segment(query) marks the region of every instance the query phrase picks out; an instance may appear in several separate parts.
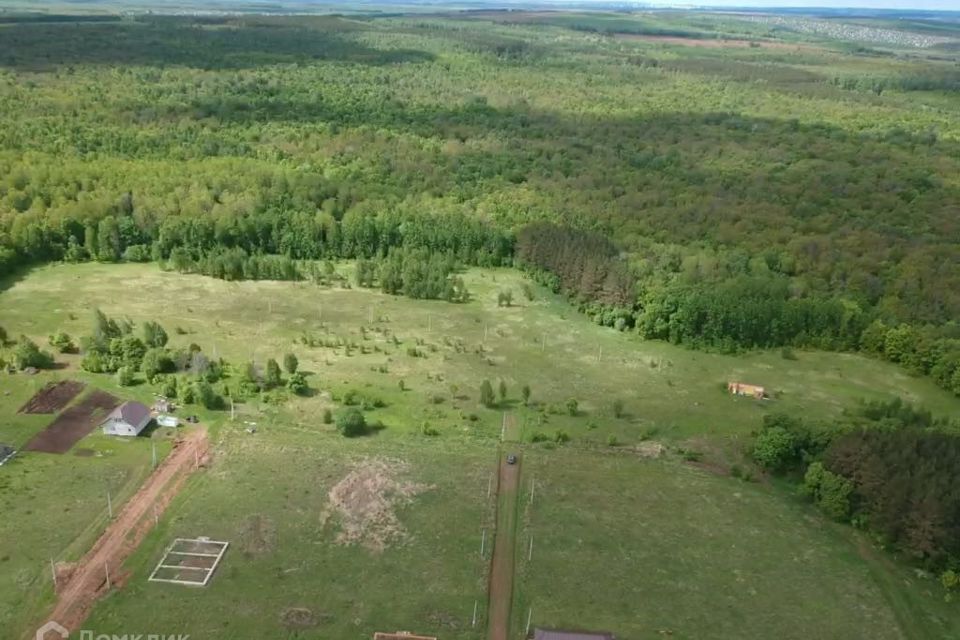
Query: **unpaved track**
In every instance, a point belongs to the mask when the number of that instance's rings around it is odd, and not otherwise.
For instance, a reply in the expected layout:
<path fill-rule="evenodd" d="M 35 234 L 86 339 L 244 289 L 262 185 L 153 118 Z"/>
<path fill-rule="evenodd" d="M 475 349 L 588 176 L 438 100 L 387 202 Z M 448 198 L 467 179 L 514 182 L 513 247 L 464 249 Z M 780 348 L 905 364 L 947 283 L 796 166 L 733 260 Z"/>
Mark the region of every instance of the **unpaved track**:
<path fill-rule="evenodd" d="M 72 632 L 78 630 L 98 598 L 107 592 L 106 575 L 108 570 L 112 584 L 122 583 L 121 568 L 123 563 L 136 548 L 155 523 L 155 515 L 160 515 L 207 452 L 208 445 L 207 434 L 203 429 L 188 433 L 175 444 L 172 451 L 124 506 L 94 545 L 78 563 L 68 582 L 59 590 L 57 604 L 48 619 L 56 621 Z"/>
<path fill-rule="evenodd" d="M 498 479 L 497 510 L 496 520 L 497 524 L 490 575 L 488 612 L 489 640 L 507 640 L 509 634 L 515 562 L 515 546 L 517 515 L 517 503 L 521 461 L 519 454 L 516 464 L 508 465 L 505 452 L 501 455 Z"/>

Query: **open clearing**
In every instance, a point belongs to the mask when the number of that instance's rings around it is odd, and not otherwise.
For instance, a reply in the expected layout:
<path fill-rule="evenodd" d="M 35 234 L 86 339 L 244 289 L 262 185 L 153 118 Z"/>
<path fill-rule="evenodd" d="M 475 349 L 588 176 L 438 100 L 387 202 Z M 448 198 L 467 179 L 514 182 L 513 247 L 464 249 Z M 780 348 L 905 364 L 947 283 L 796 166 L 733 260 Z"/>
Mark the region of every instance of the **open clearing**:
<path fill-rule="evenodd" d="M 67 453 L 78 441 L 91 432 L 108 413 L 121 403 L 119 399 L 105 392 L 94 389 L 80 402 L 64 411 L 40 433 L 28 442 L 23 450 L 59 454 Z"/>
<path fill-rule="evenodd" d="M 263 638 L 296 633 L 343 639 L 399 629 L 447 638 L 486 638 L 491 538 L 480 556 L 482 530 L 494 534 L 494 497 L 490 494 L 505 411 L 510 413 L 509 436 L 528 443 L 537 435 L 569 434 L 567 445 L 525 444 L 516 556 L 520 566 L 513 596 L 512 632 L 520 632 L 532 605 L 534 624 L 610 629 L 627 638 L 671 629 L 676 637 L 717 637 L 766 638 L 768 628 L 794 638 L 807 610 L 818 612 L 807 637 L 857 636 L 852 620 L 881 640 L 930 618 L 950 631 L 958 616 L 926 594 L 937 586 L 928 580 L 907 584 L 901 567 L 865 560 L 855 545 L 806 505 L 791 503 L 775 487 L 747 483 L 682 465 L 672 450 L 695 447 L 716 470 L 726 470 L 764 414 L 776 409 L 828 420 L 863 399 L 905 398 L 943 414 L 958 411 L 957 399 L 893 366 L 854 355 L 798 351 L 795 361 L 767 352 L 733 356 L 694 352 L 597 327 L 558 298 L 534 286 L 532 301 L 519 294 L 524 278 L 512 270 L 470 270 L 463 274 L 474 300 L 463 305 L 403 299 L 368 290 L 320 288 L 308 283 L 230 282 L 163 272 L 154 265 L 81 265 L 40 267 L 0 294 L 0 326 L 41 339 L 60 329 L 78 337 L 89 331 L 89 309 L 99 307 L 110 316 L 163 322 L 174 346 L 198 344 L 236 364 L 295 352 L 315 394 L 276 405 L 251 401 L 238 409 L 259 427 L 254 435 L 222 414 L 199 411 L 214 435 L 216 464 L 192 480 L 125 565 L 127 584 L 96 605 L 87 624 L 99 633 L 179 632 L 201 637 Z M 3 494 L 16 513 L 39 510 L 24 523 L 63 522 L 67 540 L 83 539 L 81 521 L 55 515 L 78 493 L 88 495 L 104 511 L 103 488 L 93 468 L 112 469 L 107 446 L 148 463 L 149 443 L 118 441 L 93 433 L 82 440 L 89 457 L 25 454 L 9 467 L 52 475 L 55 461 L 61 474 L 90 473 L 52 494 L 53 476 L 33 486 L 22 480 Z M 232 544 L 209 587 L 192 589 L 146 581 L 172 539 L 199 535 Z M 321 419 L 324 409 L 337 409 L 348 389 L 381 405 L 365 413 L 384 428 L 366 437 L 346 441 Z M 5 618 L 25 632 L 52 594 L 42 572 L 50 558 L 67 559 L 38 540 L 17 545 L 28 553 L 30 613 Z M 11 394 L 1 400 L 14 414 L 55 372 L 12 377 Z M 0 435 L 18 445 L 44 429 L 39 416 L 18 414 Z M 491 410 L 478 405 L 478 387 L 484 378 L 506 384 L 507 400 Z M 774 391 L 769 402 L 729 396 L 728 379 L 761 384 Z M 120 395 L 111 378 L 76 372 L 71 377 Z M 11 579 L 0 584 L 4 607 L 24 599 Z M 496 293 L 505 287 L 515 291 L 513 307 L 497 308 Z M 149 401 L 151 386 L 124 389 L 123 395 Z M 537 479 L 537 498 L 527 509 L 527 479 Z M 135 300 L 115 296 L 120 287 L 141 292 Z M 523 405 L 519 388 L 531 386 L 531 403 Z M 610 408 L 614 397 L 624 401 L 620 418 Z M 526 563 L 530 533 L 535 538 L 532 562 Z M 579 402 L 574 416 L 564 408 L 570 397 Z M 592 584 L 617 584 L 611 589 L 586 588 Z"/>
<path fill-rule="evenodd" d="M 519 539 L 518 581 L 514 630 L 521 631 L 531 608 L 533 626 L 616 630 L 618 637 L 641 638 L 652 637 L 734 639 L 872 638 L 877 640 L 907 638 L 956 638 L 960 625 L 955 608 L 944 602 L 935 579 L 920 580 L 910 571 L 888 565 L 889 583 L 910 583 L 912 587 L 896 594 L 872 577 L 876 568 L 864 562 L 856 545 L 849 541 L 850 530 L 823 520 L 800 501 L 787 499 L 770 486 L 721 477 L 669 460 L 650 460 L 622 453 L 588 457 L 580 452 L 559 449 L 526 453 L 522 502 L 525 511 Z M 887 602 L 908 594 L 913 616 L 904 619 Z M 530 481 L 537 483 L 531 507 Z M 526 556 L 532 536 L 532 560 Z"/>
<path fill-rule="evenodd" d="M 122 629 L 163 629 L 166 633 L 189 632 L 193 637 L 282 638 L 294 627 L 315 636 L 334 638 L 372 637 L 375 631 L 403 629 L 446 638 L 483 639 L 485 625 L 482 605 L 477 627 L 471 627 L 474 604 L 485 600 L 487 563 L 479 555 L 481 527 L 491 527 L 492 507 L 487 497 L 488 481 L 496 466 L 496 450 L 433 439 L 394 441 L 387 448 L 374 437 L 348 441 L 318 425 L 313 431 L 296 430 L 283 421 L 263 423 L 255 436 L 225 426 L 223 443 L 215 450 L 213 468 L 191 481 L 127 565 L 132 575 L 125 588 L 99 604 L 87 625 L 101 633 L 120 633 Z M 395 483 L 431 488 L 391 503 L 396 521 L 377 518 L 367 522 L 368 533 L 387 544 L 376 550 L 362 544 L 341 544 L 346 519 L 332 507 L 331 494 L 342 501 L 342 492 L 333 490 L 361 469 L 376 468 L 390 450 L 388 464 Z M 209 587 L 198 590 L 146 581 L 172 538 L 196 536 L 198 532 L 238 547 L 228 552 Z M 260 536 L 263 527 L 250 525 L 253 516 L 273 531 L 270 544 L 250 543 L 248 536 Z M 397 494 L 390 483 L 369 494 L 375 504 Z M 403 537 L 380 536 L 398 525 L 405 531 Z"/>
<path fill-rule="evenodd" d="M 85 385 L 79 381 L 65 380 L 67 381 L 53 382 L 49 383 L 29 400 L 19 411 L 19 413 L 40 414 L 49 414 L 60 410 L 72 401 L 83 389 Z"/>

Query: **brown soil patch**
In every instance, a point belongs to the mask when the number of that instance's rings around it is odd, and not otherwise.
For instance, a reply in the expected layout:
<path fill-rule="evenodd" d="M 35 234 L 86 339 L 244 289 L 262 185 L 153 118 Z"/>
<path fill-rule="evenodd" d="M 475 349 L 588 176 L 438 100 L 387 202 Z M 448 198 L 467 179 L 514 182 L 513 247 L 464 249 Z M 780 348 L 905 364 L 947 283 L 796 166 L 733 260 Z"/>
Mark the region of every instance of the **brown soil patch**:
<path fill-rule="evenodd" d="M 632 447 L 632 451 L 641 457 L 654 459 L 662 457 L 666 451 L 666 447 L 662 443 L 651 441 L 644 441 Z"/>
<path fill-rule="evenodd" d="M 323 617 L 315 615 L 310 609 L 298 607 L 290 607 L 282 611 L 280 615 L 280 622 L 282 626 L 289 630 L 301 630 L 316 627 Z"/>
<path fill-rule="evenodd" d="M 48 619 L 56 620 L 70 631 L 75 631 L 80 627 L 98 598 L 110 589 L 121 587 L 130 574 L 121 570 L 123 563 L 134 551 L 154 525 L 156 517 L 162 514 L 196 466 L 197 460 L 203 457 L 208 447 L 207 432 L 199 430 L 187 433 L 185 438 L 175 443 L 172 451 L 154 471 L 131 499 L 126 503 L 94 545 L 75 566 L 70 579 L 61 585 L 56 604 Z M 105 576 L 105 568 L 109 571 L 112 582 L 108 587 Z"/>
<path fill-rule="evenodd" d="M 340 544 L 360 544 L 376 553 L 383 552 L 390 544 L 403 541 L 408 534 L 395 513 L 398 507 L 410 503 L 416 495 L 433 488 L 427 485 L 400 480 L 400 476 L 409 471 L 409 466 L 402 461 L 382 458 L 370 458 L 357 463 L 349 473 L 328 492 L 330 505 L 321 518 L 324 523 L 329 517 L 331 508 L 339 516 L 341 528 L 336 540 Z"/>
<path fill-rule="evenodd" d="M 85 388 L 84 382 L 68 380 L 67 381 L 53 382 L 49 383 L 22 406 L 18 412 L 22 414 L 52 414 L 64 407 Z"/>
<path fill-rule="evenodd" d="M 276 548 L 277 540 L 277 535 L 275 523 L 271 518 L 260 515 L 253 515 L 245 521 L 239 535 L 239 545 L 242 552 L 249 556 L 260 556 L 270 553 Z"/>
<path fill-rule="evenodd" d="M 119 405 L 120 401 L 108 393 L 98 390 L 92 392 L 78 404 L 64 411 L 42 431 L 28 442 L 23 450 L 61 454 L 67 452 L 81 439 L 90 433 L 107 414 Z"/>

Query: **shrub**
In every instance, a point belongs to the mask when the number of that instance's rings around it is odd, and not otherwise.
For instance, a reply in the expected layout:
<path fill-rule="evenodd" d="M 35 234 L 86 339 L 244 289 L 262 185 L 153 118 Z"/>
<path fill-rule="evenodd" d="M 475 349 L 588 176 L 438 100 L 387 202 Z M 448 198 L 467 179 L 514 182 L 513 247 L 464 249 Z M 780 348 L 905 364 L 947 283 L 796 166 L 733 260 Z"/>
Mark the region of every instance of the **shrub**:
<path fill-rule="evenodd" d="M 264 383 L 267 389 L 271 389 L 279 386 L 282 382 L 280 366 L 275 359 L 271 358 L 267 360 L 264 379 Z"/>
<path fill-rule="evenodd" d="M 764 468 L 773 471 L 781 471 L 796 454 L 797 443 L 793 434 L 780 426 L 773 426 L 763 429 L 755 440 L 752 454 L 754 459 Z"/>
<path fill-rule="evenodd" d="M 560 430 L 555 433 L 554 440 L 557 444 L 563 444 L 569 442 L 570 438 L 569 434 L 564 431 Z"/>
<path fill-rule="evenodd" d="M 853 489 L 852 483 L 847 479 L 824 468 L 823 463 L 815 462 L 809 466 L 804 478 L 802 492 L 812 497 L 818 506 L 830 517 L 836 520 L 845 520 L 849 518 L 851 508 L 850 499 Z"/>
<path fill-rule="evenodd" d="M 308 387 L 305 376 L 301 373 L 295 372 L 290 375 L 287 384 L 288 390 L 297 395 L 304 395 L 308 392 Z"/>
<path fill-rule="evenodd" d="M 13 358 L 16 363 L 18 368 L 23 369 L 29 367 L 33 367 L 39 369 L 47 369 L 52 367 L 54 361 L 52 356 L 49 352 L 41 351 L 37 345 L 31 340 L 25 336 L 21 335 L 13 352 Z"/>
<path fill-rule="evenodd" d="M 365 417 L 360 410 L 350 407 L 339 412 L 336 418 L 336 428 L 344 437 L 355 437 L 364 434 L 367 428 Z"/>
<path fill-rule="evenodd" d="M 153 382 L 157 375 L 174 371 L 175 367 L 174 363 L 165 349 L 161 348 L 152 348 L 144 354 L 141 364 L 141 368 L 146 378 L 149 382 Z"/>
<path fill-rule="evenodd" d="M 222 409 L 225 405 L 223 397 L 216 393 L 211 384 L 203 379 L 194 381 L 193 386 L 195 395 L 198 402 L 207 409 L 213 410 Z"/>
<path fill-rule="evenodd" d="M 322 420 L 324 424 L 333 424 L 333 416 L 332 411 L 328 408 L 324 408 L 322 415 Z"/>
<path fill-rule="evenodd" d="M 101 373 L 105 372 L 105 367 L 104 358 L 98 351 L 88 351 L 82 359 L 80 365 L 83 370 L 93 373 Z"/>
<path fill-rule="evenodd" d="M 546 442 L 551 439 L 545 434 L 541 432 L 533 432 L 530 437 L 530 442 L 535 443 Z"/>
<path fill-rule="evenodd" d="M 480 393 L 480 401 L 482 405 L 489 408 L 495 404 L 494 392 L 491 384 L 489 380 L 485 379 L 481 384 Z"/>
<path fill-rule="evenodd" d="M 195 388 L 192 384 L 182 384 L 178 387 L 181 391 L 181 399 L 184 404 L 194 404 L 197 400 Z"/>
<path fill-rule="evenodd" d="M 571 398 L 566 401 L 566 409 L 570 416 L 575 416 L 578 414 L 579 408 L 578 402 L 575 398 Z"/>
<path fill-rule="evenodd" d="M 118 385 L 125 387 L 134 385 L 135 377 L 134 371 L 131 367 L 123 366 L 118 369 L 116 375 Z"/>
<path fill-rule="evenodd" d="M 618 419 L 622 417 L 624 413 L 624 402 L 620 399 L 615 399 L 612 403 L 612 408 L 611 406 L 613 416 Z"/>
<path fill-rule="evenodd" d="M 431 426 L 427 422 L 423 422 L 421 426 L 421 433 L 426 436 L 439 436 L 440 434 L 439 430 Z"/>
<path fill-rule="evenodd" d="M 611 447 L 615 447 L 619 445 L 618 439 L 617 439 L 615 435 L 611 434 L 610 434 L 607 439 L 607 445 Z"/>
<path fill-rule="evenodd" d="M 50 336 L 49 341 L 50 345 L 56 349 L 60 353 L 72 353 L 76 351 L 76 347 L 71 338 L 68 334 L 62 331 Z"/>
<path fill-rule="evenodd" d="M 168 340 L 168 336 L 166 332 L 160 324 L 152 321 L 144 322 L 143 329 L 143 341 L 147 346 L 156 348 L 166 346 Z"/>
<path fill-rule="evenodd" d="M 163 383 L 161 390 L 162 395 L 168 398 L 175 398 L 177 395 L 177 381 L 175 377 L 169 376 Z"/>
<path fill-rule="evenodd" d="M 297 357 L 293 353 L 289 353 L 284 356 L 283 361 L 284 367 L 288 374 L 293 374 L 297 372 L 298 367 L 299 363 Z"/>

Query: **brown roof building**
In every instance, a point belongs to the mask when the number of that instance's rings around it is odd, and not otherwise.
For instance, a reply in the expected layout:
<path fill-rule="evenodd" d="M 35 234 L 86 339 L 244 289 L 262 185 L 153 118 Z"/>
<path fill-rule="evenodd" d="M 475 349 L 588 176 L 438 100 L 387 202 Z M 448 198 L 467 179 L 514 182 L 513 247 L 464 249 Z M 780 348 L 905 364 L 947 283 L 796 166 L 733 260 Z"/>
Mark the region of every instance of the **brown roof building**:
<path fill-rule="evenodd" d="M 731 394 L 741 396 L 748 396 L 757 399 L 764 399 L 767 395 L 764 387 L 756 385 L 747 384 L 738 382 L 728 382 L 728 390 Z"/>

